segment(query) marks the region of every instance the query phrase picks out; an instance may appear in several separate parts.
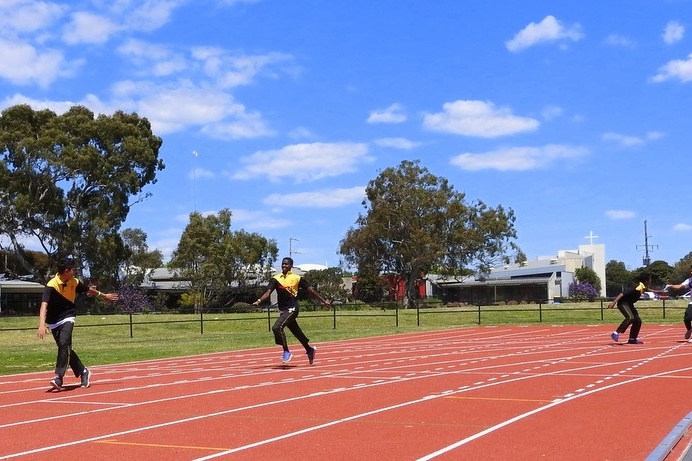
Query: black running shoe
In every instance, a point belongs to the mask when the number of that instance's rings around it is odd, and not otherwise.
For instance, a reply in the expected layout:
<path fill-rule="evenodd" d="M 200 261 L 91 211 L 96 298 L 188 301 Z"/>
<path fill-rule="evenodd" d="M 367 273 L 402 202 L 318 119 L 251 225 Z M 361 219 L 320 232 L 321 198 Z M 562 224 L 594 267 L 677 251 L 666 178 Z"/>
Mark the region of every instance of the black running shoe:
<path fill-rule="evenodd" d="M 314 361 L 316 349 L 316 347 L 312 346 L 311 345 L 311 349 L 306 352 L 309 360 L 309 363 L 312 365 Z"/>
<path fill-rule="evenodd" d="M 88 388 L 90 385 L 90 380 L 91 372 L 86 368 L 85 367 L 83 373 L 82 371 L 81 380 L 81 387 L 84 388 Z"/>
<path fill-rule="evenodd" d="M 61 389 L 63 385 L 63 381 L 61 377 L 57 376 L 55 378 L 50 381 L 50 384 L 54 390 L 60 390 Z"/>

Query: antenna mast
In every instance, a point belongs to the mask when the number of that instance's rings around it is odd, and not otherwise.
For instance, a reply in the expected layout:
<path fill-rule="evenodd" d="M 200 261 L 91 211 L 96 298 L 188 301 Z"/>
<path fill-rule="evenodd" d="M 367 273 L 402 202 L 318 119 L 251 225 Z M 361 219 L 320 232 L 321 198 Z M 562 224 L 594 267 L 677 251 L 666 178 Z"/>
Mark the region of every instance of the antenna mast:
<path fill-rule="evenodd" d="M 643 266 L 649 266 L 651 261 L 650 259 L 649 250 L 653 251 L 658 248 L 658 245 L 649 245 L 648 240 L 649 235 L 647 229 L 647 220 L 644 221 L 644 235 L 645 245 L 637 245 L 638 249 L 644 247 L 645 253 L 643 260 Z"/>

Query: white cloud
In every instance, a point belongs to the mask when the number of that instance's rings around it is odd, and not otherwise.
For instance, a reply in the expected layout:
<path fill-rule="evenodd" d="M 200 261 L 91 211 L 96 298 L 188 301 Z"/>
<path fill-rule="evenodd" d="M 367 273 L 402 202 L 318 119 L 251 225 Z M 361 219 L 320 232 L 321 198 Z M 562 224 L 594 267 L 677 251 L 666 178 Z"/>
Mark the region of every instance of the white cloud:
<path fill-rule="evenodd" d="M 559 145 L 547 145 L 542 147 L 516 147 L 497 150 L 478 154 L 464 153 L 451 158 L 450 163 L 464 170 L 475 171 L 489 169 L 504 171 L 525 171 L 546 168 L 558 161 L 563 160 L 578 159 L 590 153 L 587 148 Z"/>
<path fill-rule="evenodd" d="M 287 133 L 290 138 L 295 139 L 314 139 L 316 135 L 306 127 L 296 127 Z"/>
<path fill-rule="evenodd" d="M 532 22 L 518 33 L 510 40 L 505 43 L 508 50 L 512 52 L 517 52 L 538 44 L 548 42 L 563 41 L 567 40 L 578 41 L 583 38 L 580 25 L 576 24 L 570 27 L 564 27 L 554 16 L 548 15 L 538 24 Z"/>
<path fill-rule="evenodd" d="M 272 53 L 253 55 L 237 55 L 215 47 L 196 47 L 191 50 L 191 57 L 204 75 L 214 80 L 215 84 L 223 88 L 232 88 L 250 84 L 260 73 L 272 77 L 276 75 L 273 69 L 280 64 L 286 64 L 289 68 L 281 70 L 292 72 L 293 59 L 291 55 L 283 53 Z"/>
<path fill-rule="evenodd" d="M 394 124 L 401 123 L 407 120 L 406 116 L 403 112 L 403 107 L 399 104 L 394 103 L 385 109 L 374 110 L 370 113 L 366 123 L 387 123 Z"/>
<path fill-rule="evenodd" d="M 508 108 L 496 108 L 492 102 L 459 100 L 443 104 L 443 112 L 425 115 L 423 124 L 425 128 L 435 131 L 443 132 L 466 136 L 472 136 L 488 138 L 510 135 L 525 132 L 530 132 L 536 130 L 540 124 L 536 119 L 513 115 Z"/>
<path fill-rule="evenodd" d="M 685 27 L 677 21 L 671 21 L 666 24 L 662 37 L 663 41 L 667 44 L 672 44 L 679 41 L 684 37 L 685 31 Z"/>
<path fill-rule="evenodd" d="M 612 34 L 607 36 L 604 43 L 609 46 L 614 46 L 632 48 L 636 45 L 634 41 L 627 37 L 616 34 Z"/>
<path fill-rule="evenodd" d="M 194 180 L 198 180 L 206 178 L 213 178 L 217 175 L 214 172 L 207 169 L 201 168 L 193 168 L 187 175 L 189 179 Z"/>
<path fill-rule="evenodd" d="M 248 113 L 243 105 L 235 102 L 232 95 L 215 88 L 200 87 L 188 81 L 175 81 L 165 85 L 160 85 L 154 82 L 138 81 L 121 81 L 113 89 L 115 106 L 126 107 L 149 119 L 155 132 L 159 134 L 174 132 L 190 126 L 200 126 L 203 132 L 219 138 L 234 139 L 270 134 L 258 113 Z"/>
<path fill-rule="evenodd" d="M 323 190 L 312 192 L 308 192 L 281 194 L 272 194 L 266 197 L 262 202 L 268 205 L 275 205 L 280 202 L 286 206 L 293 207 L 305 207 L 332 208 L 362 202 L 365 197 L 365 186 L 357 186 L 350 188 L 344 188 Z"/>
<path fill-rule="evenodd" d="M 549 106 L 545 106 L 541 112 L 542 117 L 546 120 L 551 120 L 559 117 L 563 115 L 564 109 L 558 106 Z"/>
<path fill-rule="evenodd" d="M 661 132 L 652 131 L 646 133 L 643 137 L 639 136 L 632 136 L 611 132 L 604 133 L 601 137 L 604 141 L 614 142 L 621 145 L 623 147 L 629 147 L 642 145 L 650 141 L 658 140 L 664 136 Z"/>
<path fill-rule="evenodd" d="M 47 87 L 58 77 L 70 75 L 80 67 L 81 63 L 77 61 L 69 63 L 60 51 L 52 50 L 40 50 L 27 43 L 17 42 L 0 39 L 0 77 L 9 80 L 12 84 L 23 85 L 36 84 L 43 88 Z"/>
<path fill-rule="evenodd" d="M 257 177 L 266 177 L 271 181 L 277 181 L 284 178 L 291 179 L 297 182 L 307 182 L 336 176 L 355 171 L 360 163 L 373 161 L 367 155 L 368 149 L 366 144 L 358 143 L 313 143 L 290 145 L 278 150 L 260 151 L 239 160 L 242 167 L 234 163 L 231 179 L 249 179 Z"/>
<path fill-rule="evenodd" d="M 626 210 L 609 210 L 605 212 L 605 216 L 610 219 L 614 220 L 618 220 L 629 219 L 636 217 L 636 213 L 634 211 Z"/>
<path fill-rule="evenodd" d="M 140 73 L 152 75 L 156 77 L 162 77 L 185 71 L 190 65 L 183 55 L 175 52 L 164 46 L 152 44 L 139 40 L 129 39 L 116 50 L 122 55 L 126 57 L 141 70 Z"/>
<path fill-rule="evenodd" d="M 679 223 L 673 226 L 673 230 L 677 232 L 687 232 L 692 231 L 692 225 L 687 224 L 683 223 Z"/>
<path fill-rule="evenodd" d="M 51 30 L 52 25 L 59 22 L 68 9 L 66 5 L 41 1 L 13 0 L 4 0 L 0 2 L 0 36 L 13 37 L 19 34 Z"/>
<path fill-rule="evenodd" d="M 168 23 L 170 20 L 173 10 L 186 3 L 186 0 L 148 0 L 144 1 L 138 1 L 132 2 L 136 7 L 125 14 L 126 19 L 125 23 L 130 29 L 140 31 L 149 31 L 157 29 Z"/>
<path fill-rule="evenodd" d="M 208 124 L 201 128 L 201 132 L 217 139 L 233 140 L 242 139 L 255 138 L 275 135 L 274 131 L 270 129 L 262 118 L 261 114 L 257 112 L 251 113 L 244 112 L 244 106 L 238 106 L 243 108 L 243 112 L 235 114 L 235 120 L 226 120 L 215 123 Z"/>
<path fill-rule="evenodd" d="M 374 141 L 374 143 L 380 146 L 385 147 L 389 147 L 404 150 L 410 150 L 415 148 L 421 145 L 421 143 L 408 140 L 404 138 L 399 137 L 397 138 L 381 138 Z"/>
<path fill-rule="evenodd" d="M 117 33 L 121 28 L 106 16 L 87 12 L 77 12 L 72 15 L 71 21 L 67 23 L 63 29 L 63 39 L 66 43 L 71 45 L 84 44 L 102 44 L 108 41 L 113 34 Z"/>
<path fill-rule="evenodd" d="M 687 82 L 692 80 L 692 53 L 686 59 L 678 60 L 673 60 L 660 67 L 658 73 L 651 79 L 655 82 L 660 82 L 672 79 L 677 79 L 683 82 Z"/>
<path fill-rule="evenodd" d="M 289 220 L 277 218 L 273 215 L 262 211 L 256 210 L 234 209 L 233 208 L 231 224 L 235 227 L 237 223 L 245 223 L 252 226 L 253 229 L 279 229 L 287 227 L 292 224 Z"/>

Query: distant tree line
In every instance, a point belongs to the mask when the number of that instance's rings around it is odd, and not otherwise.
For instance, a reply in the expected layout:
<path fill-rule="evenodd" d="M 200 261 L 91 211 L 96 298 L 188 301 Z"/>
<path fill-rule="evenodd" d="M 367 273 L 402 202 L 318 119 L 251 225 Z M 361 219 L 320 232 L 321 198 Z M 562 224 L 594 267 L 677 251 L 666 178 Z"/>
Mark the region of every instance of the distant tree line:
<path fill-rule="evenodd" d="M 123 307 L 133 311 L 141 304 L 132 288 L 139 288 L 148 272 L 164 264 L 161 251 L 147 247 L 147 234 L 141 229 L 121 229 L 131 208 L 151 195 L 146 189 L 166 167 L 158 154 L 163 140 L 154 134 L 147 119 L 122 112 L 97 116 L 85 107 L 75 106 L 60 116 L 48 109 L 36 111 L 24 104 L 5 109 L 0 116 L 0 255 L 4 256 L 3 269 L 10 275 L 28 275 L 40 283 L 53 276 L 58 258 L 71 255 L 78 263 L 82 277 L 104 289 L 123 289 Z M 354 225 L 346 230 L 338 250 L 346 266 L 355 269 L 358 280 L 358 297 L 363 300 L 381 300 L 384 289 L 383 274 L 404 281 L 407 307 L 417 302 L 416 284 L 427 274 L 462 275 L 488 272 L 495 264 L 526 261 L 526 257 L 516 243 L 515 212 L 500 205 L 492 207 L 477 199 L 469 200 L 443 177 L 434 175 L 417 160 L 407 161 L 383 170 L 366 187 L 363 212 L 356 217 Z M 195 309 L 211 306 L 229 306 L 256 298 L 279 255 L 276 242 L 261 235 L 232 228 L 232 210 L 225 209 L 213 214 L 190 213 L 187 225 L 167 267 L 189 283 L 189 290 L 177 300 Z M 331 300 L 349 300 L 354 296 L 343 288 L 344 269 L 331 269 L 307 274 L 309 281 Z M 685 279 L 692 256 L 688 255 L 672 267 L 659 260 L 646 267 L 659 285 Z M 606 267 L 606 288 L 609 293 L 622 290 L 638 272 L 626 270 L 623 264 L 611 260 Z M 599 287 L 601 282 L 584 270 L 576 278 Z"/>

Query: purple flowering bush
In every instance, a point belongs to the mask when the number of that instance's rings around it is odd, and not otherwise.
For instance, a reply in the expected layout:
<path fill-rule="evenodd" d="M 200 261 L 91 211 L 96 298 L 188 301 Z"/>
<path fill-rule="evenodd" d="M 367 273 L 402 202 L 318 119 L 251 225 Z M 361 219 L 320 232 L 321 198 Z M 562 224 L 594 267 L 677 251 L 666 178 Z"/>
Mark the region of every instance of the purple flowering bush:
<path fill-rule="evenodd" d="M 594 299 L 599 297 L 599 293 L 590 283 L 586 282 L 579 282 L 570 284 L 569 289 L 569 297 L 574 301 L 593 301 Z"/>
<path fill-rule="evenodd" d="M 153 305 L 151 299 L 141 290 L 132 286 L 127 285 L 120 288 L 117 293 L 119 297 L 118 305 L 121 311 L 126 313 L 145 312 L 149 312 L 153 310 Z"/>

